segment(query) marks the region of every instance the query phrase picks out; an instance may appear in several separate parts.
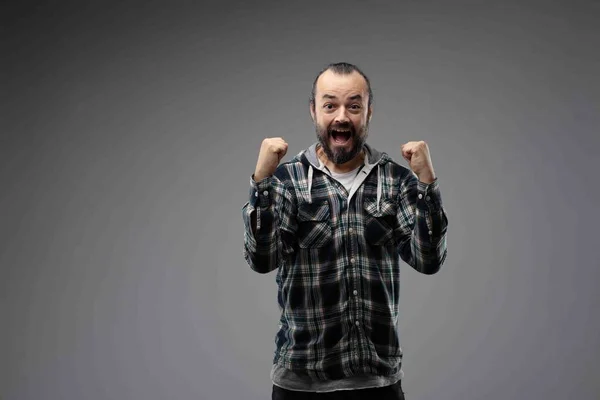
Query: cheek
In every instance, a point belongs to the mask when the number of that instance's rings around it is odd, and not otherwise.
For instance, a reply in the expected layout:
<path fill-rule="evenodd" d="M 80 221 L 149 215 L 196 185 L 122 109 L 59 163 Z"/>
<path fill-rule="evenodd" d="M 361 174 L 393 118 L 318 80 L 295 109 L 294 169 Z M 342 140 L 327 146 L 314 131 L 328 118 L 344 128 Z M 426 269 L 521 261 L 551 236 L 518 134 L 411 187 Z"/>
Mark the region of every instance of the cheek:
<path fill-rule="evenodd" d="M 328 127 L 331 123 L 332 119 L 327 115 L 326 115 L 320 114 L 322 115 L 317 115 L 317 122 L 320 126 L 324 127 Z"/>
<path fill-rule="evenodd" d="M 365 125 L 366 121 L 366 116 L 364 119 L 363 116 L 355 116 L 351 119 L 352 121 L 352 122 L 355 127 L 359 127 Z"/>

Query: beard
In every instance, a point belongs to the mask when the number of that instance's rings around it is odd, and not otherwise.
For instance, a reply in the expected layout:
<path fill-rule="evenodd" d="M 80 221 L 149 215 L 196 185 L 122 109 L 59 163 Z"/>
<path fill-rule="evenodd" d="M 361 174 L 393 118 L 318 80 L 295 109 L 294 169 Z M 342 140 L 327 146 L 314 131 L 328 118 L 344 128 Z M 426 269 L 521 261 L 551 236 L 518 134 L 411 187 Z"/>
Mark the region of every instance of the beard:
<path fill-rule="evenodd" d="M 369 123 L 368 122 L 361 127 L 358 132 L 352 124 L 341 124 L 333 125 L 329 128 L 323 127 L 316 123 L 315 124 L 316 135 L 319 143 L 328 159 L 336 165 L 344 164 L 353 159 L 362 151 L 368 135 L 368 127 Z M 352 146 L 349 150 L 344 146 L 331 146 L 332 132 L 337 129 L 350 130 L 350 139 L 352 142 Z"/>

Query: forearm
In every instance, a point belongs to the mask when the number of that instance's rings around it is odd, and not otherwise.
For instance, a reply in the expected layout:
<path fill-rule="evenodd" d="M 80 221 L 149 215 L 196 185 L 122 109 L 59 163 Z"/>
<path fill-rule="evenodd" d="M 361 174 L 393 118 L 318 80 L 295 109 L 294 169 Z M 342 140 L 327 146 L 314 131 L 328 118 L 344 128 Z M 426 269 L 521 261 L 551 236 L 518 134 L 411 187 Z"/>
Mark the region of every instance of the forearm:
<path fill-rule="evenodd" d="M 245 204 L 242 210 L 245 230 L 244 239 L 244 256 L 250 267 L 255 271 L 261 273 L 267 273 L 273 270 L 277 267 L 277 221 L 275 209 L 275 204 L 271 199 L 271 179 L 263 179 L 258 182 L 251 178 L 250 195 L 249 201 Z"/>
<path fill-rule="evenodd" d="M 255 237 L 256 233 L 256 212 L 252 213 L 250 219 L 251 217 L 251 227 L 252 233 Z"/>
<path fill-rule="evenodd" d="M 251 186 L 250 199 L 243 209 L 243 213 L 245 229 L 244 240 L 244 254 L 248 263 L 253 270 L 260 273 L 267 273 L 277 268 L 281 262 L 283 257 L 288 257 L 294 252 L 295 234 L 297 228 L 295 220 L 296 206 L 296 201 L 292 190 L 287 189 L 279 178 L 273 176 L 262 179 L 258 182 L 251 178 Z"/>
<path fill-rule="evenodd" d="M 400 244 L 400 253 L 403 259 L 416 270 L 424 274 L 430 275 L 439 271 L 446 258 L 447 252 L 446 240 L 448 220 L 442 204 L 438 181 L 435 179 L 428 184 L 421 181 L 411 182 L 412 185 L 405 196 L 405 202 L 410 201 L 411 207 L 414 211 L 413 220 L 405 240 Z"/>

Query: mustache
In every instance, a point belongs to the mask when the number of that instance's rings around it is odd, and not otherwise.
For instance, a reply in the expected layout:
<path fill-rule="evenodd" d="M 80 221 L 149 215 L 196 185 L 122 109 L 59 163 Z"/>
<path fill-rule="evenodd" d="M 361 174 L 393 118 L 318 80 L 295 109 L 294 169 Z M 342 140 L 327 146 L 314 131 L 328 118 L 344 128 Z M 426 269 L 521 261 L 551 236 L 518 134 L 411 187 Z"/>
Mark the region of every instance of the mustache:
<path fill-rule="evenodd" d="M 353 134 L 356 132 L 354 126 L 348 123 L 344 124 L 338 124 L 330 126 L 327 130 L 327 132 L 331 133 L 334 130 L 348 130 Z"/>

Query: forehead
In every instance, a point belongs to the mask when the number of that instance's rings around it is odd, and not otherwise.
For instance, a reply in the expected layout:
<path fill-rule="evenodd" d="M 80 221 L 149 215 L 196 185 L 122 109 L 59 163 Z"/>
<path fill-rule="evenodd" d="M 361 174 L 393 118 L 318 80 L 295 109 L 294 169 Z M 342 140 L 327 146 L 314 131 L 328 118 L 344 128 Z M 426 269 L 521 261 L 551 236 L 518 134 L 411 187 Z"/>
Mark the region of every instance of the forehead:
<path fill-rule="evenodd" d="M 316 86 L 316 100 L 319 101 L 324 94 L 331 94 L 337 97 L 343 98 L 357 94 L 361 94 L 365 100 L 368 95 L 368 90 L 366 81 L 358 72 L 354 71 L 349 74 L 337 74 L 330 70 L 327 70 L 318 78 Z"/>

